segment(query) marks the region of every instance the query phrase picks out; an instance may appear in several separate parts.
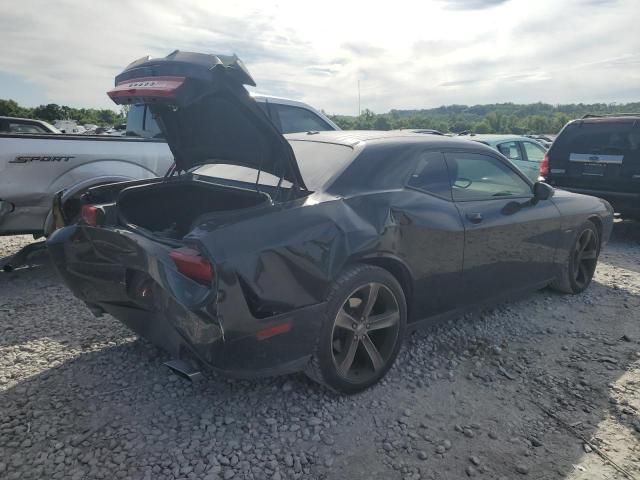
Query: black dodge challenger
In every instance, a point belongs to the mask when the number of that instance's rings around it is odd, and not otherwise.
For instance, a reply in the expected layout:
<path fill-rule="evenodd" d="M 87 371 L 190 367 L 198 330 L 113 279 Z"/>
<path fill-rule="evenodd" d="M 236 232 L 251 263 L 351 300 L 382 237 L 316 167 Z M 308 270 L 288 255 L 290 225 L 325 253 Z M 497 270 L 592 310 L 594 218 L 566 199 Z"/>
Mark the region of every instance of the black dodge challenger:
<path fill-rule="evenodd" d="M 526 291 L 549 286 L 566 293 L 581 293 L 590 284 L 601 248 L 610 235 L 613 218 L 610 204 L 597 198 L 554 190 L 545 183 L 532 183 L 499 153 L 477 142 L 441 136 L 399 132 L 311 132 L 282 136 L 244 88 L 254 82 L 238 58 L 178 52 L 161 59 L 142 59 L 128 66 L 116 79 L 116 87 L 108 93 L 117 104 L 149 104 L 175 157 L 175 168 L 164 178 L 112 184 L 93 188 L 84 194 L 81 219 L 55 232 L 47 241 L 55 266 L 70 289 L 98 315 L 107 312 L 178 358 L 193 358 L 225 374 L 240 376 L 270 375 L 301 371 L 338 392 L 355 393 L 379 381 L 393 364 L 408 329 L 442 319 Z"/>

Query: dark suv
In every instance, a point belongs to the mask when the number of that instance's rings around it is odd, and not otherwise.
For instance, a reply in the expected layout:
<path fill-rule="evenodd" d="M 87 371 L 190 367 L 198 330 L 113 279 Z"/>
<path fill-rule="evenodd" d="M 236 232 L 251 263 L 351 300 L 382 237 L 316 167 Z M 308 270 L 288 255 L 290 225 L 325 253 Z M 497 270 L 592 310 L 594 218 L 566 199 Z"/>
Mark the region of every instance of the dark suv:
<path fill-rule="evenodd" d="M 640 219 L 640 114 L 602 116 L 588 115 L 581 119 L 569 122 L 562 130 L 547 153 L 541 165 L 541 175 L 549 184 L 563 189 L 604 198 L 611 203 L 615 211 L 626 217 Z"/>

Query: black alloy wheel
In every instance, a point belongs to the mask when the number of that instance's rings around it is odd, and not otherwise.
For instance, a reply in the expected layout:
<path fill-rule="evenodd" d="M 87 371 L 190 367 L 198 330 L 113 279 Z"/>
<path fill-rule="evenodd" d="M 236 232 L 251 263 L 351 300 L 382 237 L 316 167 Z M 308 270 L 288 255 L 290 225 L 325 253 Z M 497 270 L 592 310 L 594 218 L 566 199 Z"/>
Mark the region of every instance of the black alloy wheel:
<path fill-rule="evenodd" d="M 590 283 L 594 274 L 597 262 L 599 250 L 599 240 L 596 232 L 591 229 L 585 229 L 579 236 L 574 249 L 573 260 L 573 272 L 576 286 L 583 291 Z"/>
<path fill-rule="evenodd" d="M 311 378 L 335 391 L 350 394 L 361 391 L 378 382 L 393 365 L 403 341 L 406 328 L 406 302 L 403 290 L 394 276 L 384 269 L 368 265 L 356 265 L 348 268 L 335 282 L 327 299 L 327 308 L 317 347 L 305 372 Z"/>
<path fill-rule="evenodd" d="M 585 290 L 590 284 L 593 278 L 597 264 L 601 246 L 599 233 L 597 228 L 592 221 L 587 221 L 582 226 L 577 229 L 577 234 L 567 259 L 561 268 L 556 278 L 551 284 L 550 287 L 564 293 L 569 293 L 576 294 Z"/>
<path fill-rule="evenodd" d="M 358 383 L 369 380 L 385 367 L 393 351 L 400 327 L 400 314 L 398 302 L 391 290 L 381 283 L 373 282 L 360 287 L 351 293 L 336 315 L 332 335 L 332 356 L 337 373 L 345 380 Z"/>

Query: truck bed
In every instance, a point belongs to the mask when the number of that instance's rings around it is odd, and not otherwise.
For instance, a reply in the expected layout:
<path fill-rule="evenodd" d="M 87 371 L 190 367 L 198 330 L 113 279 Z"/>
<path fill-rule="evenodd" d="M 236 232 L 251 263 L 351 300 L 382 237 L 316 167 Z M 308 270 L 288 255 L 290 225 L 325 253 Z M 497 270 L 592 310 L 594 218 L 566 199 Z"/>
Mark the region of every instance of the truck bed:
<path fill-rule="evenodd" d="M 164 140 L 102 135 L 54 134 L 14 134 L 0 133 L 0 209 L 0 235 L 28 234 L 43 235 L 47 223 L 53 197 L 57 191 L 65 190 L 65 200 L 94 185 L 122 181 L 151 178 L 164 175 L 173 163 L 173 156 Z"/>

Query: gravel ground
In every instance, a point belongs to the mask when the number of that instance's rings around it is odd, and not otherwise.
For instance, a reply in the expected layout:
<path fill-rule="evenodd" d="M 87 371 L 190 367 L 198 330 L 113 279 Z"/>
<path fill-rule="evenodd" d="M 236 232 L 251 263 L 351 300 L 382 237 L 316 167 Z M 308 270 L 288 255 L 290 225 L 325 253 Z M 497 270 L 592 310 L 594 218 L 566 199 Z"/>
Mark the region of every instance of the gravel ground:
<path fill-rule="evenodd" d="M 164 353 L 138 339 L 111 317 L 96 318 L 63 287 L 43 254 L 34 264 L 0 276 L 0 478 L 13 479 L 298 479 L 459 479 L 464 478 L 607 479 L 640 478 L 640 223 L 617 222 L 613 239 L 601 257 L 594 284 L 583 295 L 565 296 L 544 290 L 517 301 L 411 335 L 393 369 L 379 386 L 354 397 L 337 397 L 299 375 L 254 381 L 232 381 L 206 372 L 204 381 L 194 386 L 170 373 L 161 363 L 169 359 Z M 29 237 L 0 238 L 0 258 L 28 242 Z"/>

